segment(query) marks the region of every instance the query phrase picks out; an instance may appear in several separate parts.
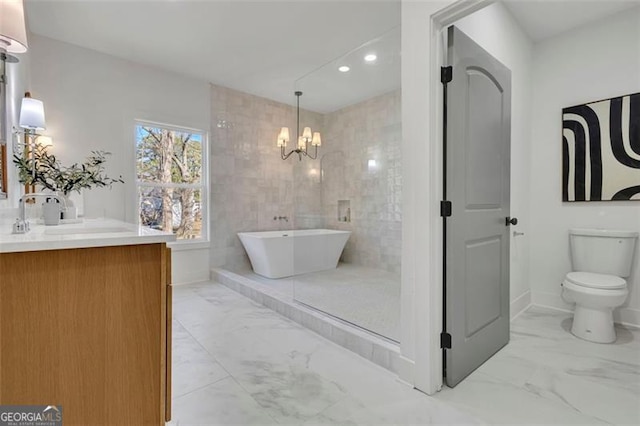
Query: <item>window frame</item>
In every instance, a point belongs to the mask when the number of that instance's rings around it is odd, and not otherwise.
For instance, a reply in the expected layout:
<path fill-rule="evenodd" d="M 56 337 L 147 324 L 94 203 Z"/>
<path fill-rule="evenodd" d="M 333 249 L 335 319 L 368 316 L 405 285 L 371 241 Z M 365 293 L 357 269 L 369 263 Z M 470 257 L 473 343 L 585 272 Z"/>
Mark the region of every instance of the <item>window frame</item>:
<path fill-rule="evenodd" d="M 134 208 L 135 223 L 139 226 L 143 226 L 140 222 L 140 187 L 171 188 L 191 188 L 200 190 L 202 215 L 201 237 L 192 239 L 178 239 L 174 242 L 169 243 L 170 247 L 175 250 L 205 249 L 210 247 L 209 226 L 209 214 L 210 210 L 209 201 L 209 133 L 204 130 L 187 126 L 183 126 L 142 119 L 135 119 L 133 123 L 133 173 L 135 184 L 134 195 L 135 199 Z M 202 138 L 202 149 L 201 153 L 202 161 L 201 182 L 197 184 L 171 183 L 162 183 L 146 182 L 138 180 L 137 159 L 137 126 L 143 126 L 160 128 L 183 133 L 199 134 Z"/>

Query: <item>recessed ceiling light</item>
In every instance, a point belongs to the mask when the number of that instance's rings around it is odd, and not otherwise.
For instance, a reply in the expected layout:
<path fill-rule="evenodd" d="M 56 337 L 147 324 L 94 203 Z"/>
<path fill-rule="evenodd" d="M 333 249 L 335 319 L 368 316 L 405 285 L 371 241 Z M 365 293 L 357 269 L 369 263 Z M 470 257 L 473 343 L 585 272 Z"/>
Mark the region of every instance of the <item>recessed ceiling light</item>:
<path fill-rule="evenodd" d="M 339 71 L 345 73 L 343 72 L 348 72 L 350 69 L 351 68 L 345 65 L 338 67 L 338 69 Z"/>
<path fill-rule="evenodd" d="M 368 62 L 372 62 L 376 60 L 377 59 L 377 55 L 372 53 L 373 54 L 367 54 L 364 58 L 365 61 Z"/>

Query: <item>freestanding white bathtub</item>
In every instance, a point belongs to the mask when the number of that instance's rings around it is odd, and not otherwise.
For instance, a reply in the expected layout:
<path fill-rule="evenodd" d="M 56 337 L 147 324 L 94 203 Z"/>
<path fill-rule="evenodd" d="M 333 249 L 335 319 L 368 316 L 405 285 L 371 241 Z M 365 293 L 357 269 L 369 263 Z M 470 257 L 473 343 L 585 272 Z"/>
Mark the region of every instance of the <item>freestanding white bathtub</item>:
<path fill-rule="evenodd" d="M 249 232 L 237 233 L 249 257 L 255 273 L 268 278 L 279 278 L 336 268 L 342 252 L 351 232 L 325 229 L 314 229 L 308 230 Z"/>

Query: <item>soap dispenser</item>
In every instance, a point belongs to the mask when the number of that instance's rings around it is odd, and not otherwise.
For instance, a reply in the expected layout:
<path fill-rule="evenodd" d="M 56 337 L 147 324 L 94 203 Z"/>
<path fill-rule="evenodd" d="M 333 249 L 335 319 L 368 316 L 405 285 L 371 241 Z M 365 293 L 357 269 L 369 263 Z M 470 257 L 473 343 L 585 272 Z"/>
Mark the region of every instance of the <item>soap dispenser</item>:
<path fill-rule="evenodd" d="M 46 200 L 42 207 L 44 222 L 45 225 L 50 226 L 55 225 L 59 225 L 60 222 L 61 210 L 60 204 L 58 200 L 54 198 L 46 198 Z"/>

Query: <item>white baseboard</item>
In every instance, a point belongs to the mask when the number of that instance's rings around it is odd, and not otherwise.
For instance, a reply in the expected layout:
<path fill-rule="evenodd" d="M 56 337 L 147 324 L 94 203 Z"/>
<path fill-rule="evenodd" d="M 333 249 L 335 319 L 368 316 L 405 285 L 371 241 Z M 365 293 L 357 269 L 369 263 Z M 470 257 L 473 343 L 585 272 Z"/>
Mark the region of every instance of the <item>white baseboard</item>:
<path fill-rule="evenodd" d="M 209 249 L 177 250 L 172 250 L 172 283 L 176 285 L 200 282 L 208 280 L 210 275 L 209 260 Z"/>
<path fill-rule="evenodd" d="M 518 316 L 526 310 L 531 304 L 531 293 L 529 289 L 527 291 L 518 297 L 510 303 L 510 320 L 512 321 Z"/>
<path fill-rule="evenodd" d="M 173 279 L 172 285 L 185 285 L 199 283 L 203 282 L 210 281 L 208 274 L 205 274 L 200 271 L 196 271 L 193 273 L 181 271 L 178 271 L 173 274 Z"/>
<path fill-rule="evenodd" d="M 573 312 L 574 308 L 572 304 L 567 304 L 562 298 L 560 294 L 541 292 L 532 292 L 532 304 L 539 306 L 546 307 L 566 312 Z M 640 310 L 638 309 L 627 307 L 622 307 L 615 310 L 613 314 L 615 323 L 635 328 L 640 328 Z"/>
<path fill-rule="evenodd" d="M 172 283 L 171 285 L 175 287 L 182 286 L 187 286 L 196 284 L 207 283 L 212 281 L 209 279 L 196 279 L 198 280 L 188 282 L 184 282 Z"/>
<path fill-rule="evenodd" d="M 414 386 L 414 377 L 415 361 L 401 355 L 398 358 L 398 379 L 403 382 L 412 387 Z"/>
<path fill-rule="evenodd" d="M 640 310 L 632 308 L 627 307 L 623 307 L 614 311 L 614 321 L 622 325 L 631 327 L 636 328 L 640 328 Z"/>
<path fill-rule="evenodd" d="M 545 292 L 540 292 L 532 291 L 532 304 L 538 306 L 550 308 L 558 310 L 565 312 L 573 312 L 574 308 L 572 304 L 567 304 L 562 298 L 560 294 L 551 293 Z"/>

